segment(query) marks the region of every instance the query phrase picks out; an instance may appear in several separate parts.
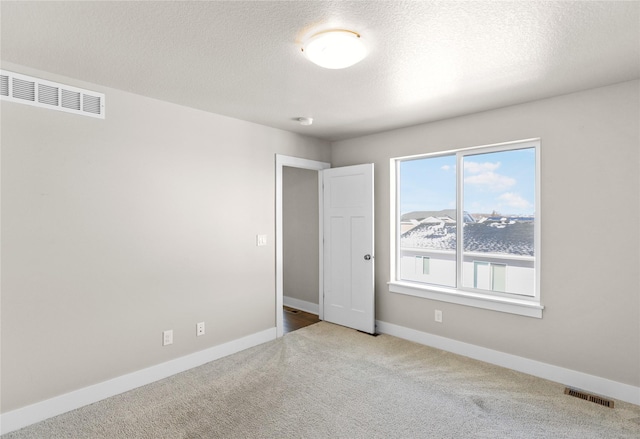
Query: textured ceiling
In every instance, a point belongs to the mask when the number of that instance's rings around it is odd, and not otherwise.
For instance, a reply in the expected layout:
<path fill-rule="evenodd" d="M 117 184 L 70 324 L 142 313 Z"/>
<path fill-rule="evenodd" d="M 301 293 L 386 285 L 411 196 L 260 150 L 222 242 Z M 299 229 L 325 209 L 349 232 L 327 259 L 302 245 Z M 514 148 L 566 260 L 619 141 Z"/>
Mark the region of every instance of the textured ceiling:
<path fill-rule="evenodd" d="M 90 2 L 0 2 L 2 60 L 191 107 L 330 140 L 342 139 L 620 82 L 640 77 L 640 3 L 607 1 L 549 2 L 370 1 Z M 309 33 L 333 27 L 347 28 L 360 32 L 371 54 L 356 66 L 343 70 L 325 70 L 310 63 L 300 54 L 300 43 Z M 314 117 L 314 124 L 305 128 L 292 120 L 299 116 Z"/>

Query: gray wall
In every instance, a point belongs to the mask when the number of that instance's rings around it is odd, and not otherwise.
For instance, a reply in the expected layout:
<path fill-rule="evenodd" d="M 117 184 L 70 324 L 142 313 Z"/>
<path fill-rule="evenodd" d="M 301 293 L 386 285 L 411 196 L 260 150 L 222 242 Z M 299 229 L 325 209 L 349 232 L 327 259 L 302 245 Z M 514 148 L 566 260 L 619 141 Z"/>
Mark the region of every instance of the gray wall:
<path fill-rule="evenodd" d="M 640 303 L 639 252 L 640 234 L 639 81 L 633 81 L 616 85 L 476 114 L 334 143 L 332 147 L 332 165 L 337 166 L 374 162 L 376 167 L 376 313 L 379 320 L 633 385 L 640 386 Z M 541 137 L 541 194 L 542 210 L 541 299 L 546 308 L 542 320 L 428 300 L 389 292 L 389 158 L 521 139 Z M 444 324 L 433 323 L 434 308 L 444 310 Z"/>
<path fill-rule="evenodd" d="M 101 120 L 12 103 L 2 102 L 2 286 L 1 319 L 2 329 L 2 413 L 270 328 L 275 327 L 275 153 L 330 162 L 329 143 L 132 94 L 75 81 L 5 63 L 5 69 L 106 93 L 106 120 Z M 174 329 L 174 345 L 161 347 L 161 335 L 165 329 Z M 207 335 L 195 338 L 195 324 L 205 320 Z M 256 247 L 256 234 L 268 234 L 268 246 Z"/>
<path fill-rule="evenodd" d="M 319 235 L 318 182 L 318 171 L 289 167 L 283 167 L 283 295 L 315 304 L 319 303 Z"/>
<path fill-rule="evenodd" d="M 377 319 L 637 386 L 640 382 L 640 280 L 638 276 L 640 232 L 639 81 L 632 82 L 370 136 L 329 144 L 306 137 L 3 63 L 3 68 L 106 93 L 106 121 L 2 101 L 2 162 L 1 407 L 2 413 L 275 326 L 274 229 L 274 153 L 332 162 L 334 166 L 372 162 L 376 163 L 376 227 Z M 532 137 L 542 137 L 542 301 L 546 308 L 540 320 L 389 293 L 389 158 Z M 161 347 L 161 331 L 173 328 L 175 341 L 170 347 Z M 207 335 L 195 338 L 195 323 L 207 322 Z M 269 236 L 267 247 L 255 247 L 256 233 Z M 444 310 L 444 324 L 433 323 L 434 308 Z"/>

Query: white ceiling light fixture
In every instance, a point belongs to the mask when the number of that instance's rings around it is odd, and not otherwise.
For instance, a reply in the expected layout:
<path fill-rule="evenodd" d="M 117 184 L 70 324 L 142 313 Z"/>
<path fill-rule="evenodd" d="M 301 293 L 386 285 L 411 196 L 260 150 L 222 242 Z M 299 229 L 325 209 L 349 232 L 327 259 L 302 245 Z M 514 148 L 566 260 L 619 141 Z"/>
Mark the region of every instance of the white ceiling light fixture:
<path fill-rule="evenodd" d="M 302 48 L 304 55 L 312 62 L 322 67 L 330 69 L 341 69 L 349 67 L 357 63 L 366 57 L 367 50 L 359 33 L 348 30 L 338 29 L 322 31 L 315 34 L 305 41 Z"/>

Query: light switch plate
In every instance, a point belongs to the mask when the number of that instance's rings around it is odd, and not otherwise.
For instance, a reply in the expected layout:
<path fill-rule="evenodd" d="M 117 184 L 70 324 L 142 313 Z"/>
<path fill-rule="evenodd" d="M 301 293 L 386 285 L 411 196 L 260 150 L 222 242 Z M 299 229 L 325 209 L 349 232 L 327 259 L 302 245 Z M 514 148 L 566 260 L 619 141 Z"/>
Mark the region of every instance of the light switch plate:
<path fill-rule="evenodd" d="M 256 240 L 257 246 L 266 246 L 267 244 L 267 235 L 257 235 Z"/>

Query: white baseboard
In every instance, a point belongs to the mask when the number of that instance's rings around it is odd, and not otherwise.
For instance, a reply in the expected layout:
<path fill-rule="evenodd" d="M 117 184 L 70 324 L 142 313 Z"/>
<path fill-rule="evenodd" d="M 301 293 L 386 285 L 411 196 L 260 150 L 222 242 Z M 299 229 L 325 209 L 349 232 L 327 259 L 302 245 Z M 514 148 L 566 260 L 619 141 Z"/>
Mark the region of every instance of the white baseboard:
<path fill-rule="evenodd" d="M 381 321 L 376 321 L 377 332 L 386 334 L 489 363 L 532 375 L 568 386 L 630 403 L 640 405 L 640 388 L 604 378 L 517 356 L 431 334 L 400 326 Z"/>
<path fill-rule="evenodd" d="M 319 305 L 317 304 L 302 300 L 286 296 L 283 297 L 283 302 L 285 306 L 304 311 L 312 314 L 319 315 Z"/>
<path fill-rule="evenodd" d="M 0 415 L 0 434 L 5 434 L 52 417 L 136 388 L 162 379 L 243 350 L 276 339 L 276 327 L 266 330 L 192 354 L 81 389 Z M 580 389 L 634 404 L 640 405 L 640 388 L 622 383 L 572 370 L 481 347 L 439 336 L 376 320 L 377 332 L 387 334 L 518 371 Z M 292 305 L 286 305 L 312 313 L 314 309 L 305 309 Z M 307 304 L 314 305 L 308 302 L 301 301 Z"/>
<path fill-rule="evenodd" d="M 274 327 L 254 334 L 154 366 L 87 387 L 18 409 L 0 415 L 0 434 L 5 434 L 58 415 L 136 388 L 162 379 L 249 348 L 276 339 L 276 328 Z"/>

